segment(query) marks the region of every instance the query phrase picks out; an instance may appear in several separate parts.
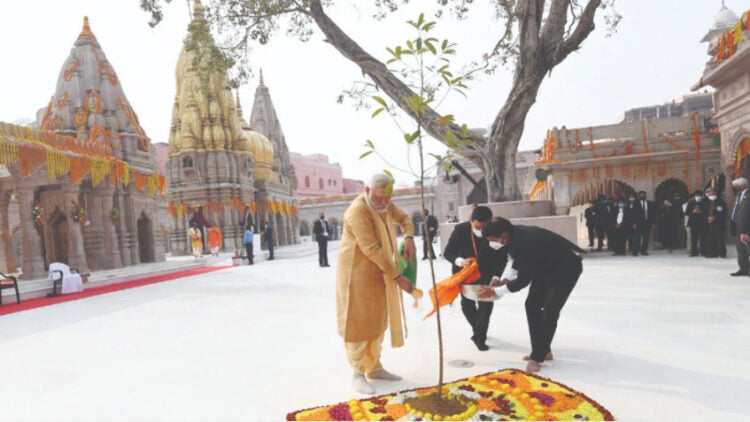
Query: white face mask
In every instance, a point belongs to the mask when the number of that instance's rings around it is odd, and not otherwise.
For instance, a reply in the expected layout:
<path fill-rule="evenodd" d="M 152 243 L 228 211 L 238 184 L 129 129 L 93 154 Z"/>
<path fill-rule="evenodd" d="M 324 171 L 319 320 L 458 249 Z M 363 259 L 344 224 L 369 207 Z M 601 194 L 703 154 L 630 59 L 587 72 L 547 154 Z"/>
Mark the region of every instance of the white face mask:
<path fill-rule="evenodd" d="M 700 202 L 702 201 L 702 197 L 700 196 L 695 196 L 695 201 Z"/>
<path fill-rule="evenodd" d="M 489 241 L 489 246 L 495 250 L 498 250 L 505 246 L 506 245 L 501 242 L 497 241 Z"/>
<path fill-rule="evenodd" d="M 479 230 L 475 228 L 472 227 L 472 230 L 475 236 L 480 238 L 483 237 L 481 230 Z"/>
<path fill-rule="evenodd" d="M 717 196 L 715 195 L 708 195 L 708 199 L 712 201 L 715 201 L 717 198 Z"/>

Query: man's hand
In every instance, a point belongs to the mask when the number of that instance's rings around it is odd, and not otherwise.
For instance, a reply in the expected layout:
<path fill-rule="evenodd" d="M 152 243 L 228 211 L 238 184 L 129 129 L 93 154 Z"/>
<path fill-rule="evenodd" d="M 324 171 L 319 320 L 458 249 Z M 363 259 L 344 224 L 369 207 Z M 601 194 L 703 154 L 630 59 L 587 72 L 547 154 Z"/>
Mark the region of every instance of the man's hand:
<path fill-rule="evenodd" d="M 403 258 L 408 261 L 412 261 L 412 260 L 416 259 L 416 248 L 414 240 L 412 237 L 407 237 L 404 241 L 405 245 Z"/>
<path fill-rule="evenodd" d="M 747 245 L 750 241 L 750 235 L 746 234 L 741 234 L 740 236 L 740 240 L 742 243 Z"/>
<path fill-rule="evenodd" d="M 407 293 L 411 293 L 412 291 L 412 287 L 411 283 L 409 279 L 402 275 L 399 276 L 399 277 L 394 280 L 399 286 L 403 290 Z"/>
<path fill-rule="evenodd" d="M 489 283 L 489 286 L 494 287 L 499 287 L 507 284 L 509 281 L 508 279 L 504 279 L 500 280 L 495 278 Z"/>
<path fill-rule="evenodd" d="M 479 290 L 477 296 L 482 299 L 490 299 L 496 297 L 497 295 L 495 291 L 492 287 L 486 287 L 482 286 Z"/>

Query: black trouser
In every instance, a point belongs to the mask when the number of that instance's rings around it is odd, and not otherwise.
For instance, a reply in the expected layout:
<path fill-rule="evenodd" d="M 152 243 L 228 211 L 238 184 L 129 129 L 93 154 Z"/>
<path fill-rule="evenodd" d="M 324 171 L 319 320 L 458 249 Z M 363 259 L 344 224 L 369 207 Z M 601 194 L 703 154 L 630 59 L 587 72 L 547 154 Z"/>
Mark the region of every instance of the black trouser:
<path fill-rule="evenodd" d="M 706 228 L 703 235 L 704 243 L 704 248 L 705 255 L 709 257 L 726 256 L 726 246 L 724 238 L 724 228 L 720 223 L 716 222 L 707 224 Z"/>
<path fill-rule="evenodd" d="M 626 229 L 628 246 L 628 250 L 634 255 L 638 255 L 640 248 L 640 228 L 633 229 L 632 226 Z"/>
<path fill-rule="evenodd" d="M 595 228 L 595 232 L 597 240 L 597 248 L 598 250 L 602 250 L 603 246 L 603 242 L 605 235 L 605 227 L 602 225 L 596 225 Z"/>
<path fill-rule="evenodd" d="M 748 250 L 748 246 L 740 241 L 740 233 L 736 234 L 735 242 L 737 254 L 737 259 L 739 267 L 740 272 L 748 273 L 750 269 L 750 255 Z"/>
<path fill-rule="evenodd" d="M 320 239 L 318 241 L 319 263 L 320 266 L 326 266 L 330 264 L 328 264 L 327 249 L 327 239 Z"/>
<path fill-rule="evenodd" d="M 611 250 L 612 250 L 617 254 L 624 254 L 625 250 L 626 240 L 626 231 L 624 227 L 614 228 L 611 232 L 611 234 L 608 238 L 608 244 Z"/>
<path fill-rule="evenodd" d="M 592 247 L 594 246 L 595 231 L 595 227 L 593 226 L 587 226 L 588 235 L 589 245 L 587 246 Z"/>
<path fill-rule="evenodd" d="M 274 247 L 273 243 L 269 242 L 268 244 L 269 256 L 269 260 L 275 259 L 274 258 Z"/>
<path fill-rule="evenodd" d="M 426 235 L 423 235 L 423 258 L 427 258 L 428 256 L 428 248 L 430 253 L 429 257 L 433 259 L 435 259 L 435 253 L 433 248 L 432 241 L 435 238 L 433 237 L 437 234 L 431 234 L 430 237 L 429 242 Z"/>
<path fill-rule="evenodd" d="M 538 362 L 543 362 L 546 354 L 551 352 L 551 343 L 555 334 L 560 313 L 579 277 L 582 271 L 581 259 L 572 255 L 563 266 L 552 274 L 546 274 L 532 281 L 529 290 L 525 305 L 531 343 L 531 359 Z"/>
<path fill-rule="evenodd" d="M 705 245 L 704 234 L 705 228 L 702 224 L 701 226 L 693 227 L 690 228 L 690 250 L 689 254 L 694 256 L 698 255 L 705 254 Z"/>
<path fill-rule="evenodd" d="M 648 223 L 645 223 L 640 226 L 638 230 L 640 233 L 640 252 L 645 253 L 648 251 L 651 232 L 652 225 Z"/>
<path fill-rule="evenodd" d="M 252 265 L 253 263 L 253 244 L 251 243 L 247 243 L 246 245 L 245 243 L 246 252 L 248 260 L 249 265 Z"/>
<path fill-rule="evenodd" d="M 462 295 L 461 296 L 461 308 L 464 315 L 472 328 L 473 334 L 471 338 L 476 344 L 485 344 L 488 330 L 490 317 L 495 303 L 491 301 L 476 301 L 469 299 Z"/>

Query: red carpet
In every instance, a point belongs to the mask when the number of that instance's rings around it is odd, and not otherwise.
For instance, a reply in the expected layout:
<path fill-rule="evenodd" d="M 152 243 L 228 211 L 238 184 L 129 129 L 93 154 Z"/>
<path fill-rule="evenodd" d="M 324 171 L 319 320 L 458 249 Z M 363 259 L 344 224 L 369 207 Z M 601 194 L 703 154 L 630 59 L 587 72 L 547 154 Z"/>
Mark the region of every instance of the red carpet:
<path fill-rule="evenodd" d="M 84 291 L 50 298 L 44 297 L 26 300 L 22 300 L 20 304 L 16 304 L 15 296 L 6 296 L 2 305 L 0 305 L 0 315 L 4 315 L 59 303 L 71 301 L 108 293 L 142 286 L 194 275 L 202 274 L 233 267 L 231 266 L 209 266 L 205 267 L 197 268 L 160 275 L 153 276 L 135 280 L 87 289 L 84 284 Z"/>

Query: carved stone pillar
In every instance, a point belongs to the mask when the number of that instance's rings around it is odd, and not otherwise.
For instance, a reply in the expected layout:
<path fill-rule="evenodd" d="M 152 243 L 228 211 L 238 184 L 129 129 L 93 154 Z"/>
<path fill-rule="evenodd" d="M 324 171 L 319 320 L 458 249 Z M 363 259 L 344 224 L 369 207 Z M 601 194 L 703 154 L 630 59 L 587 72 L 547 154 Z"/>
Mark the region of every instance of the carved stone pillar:
<path fill-rule="evenodd" d="M 5 273 L 13 273 L 17 272 L 17 268 L 15 258 L 13 251 L 12 233 L 10 232 L 9 219 L 9 201 L 10 197 L 4 190 L 0 194 L 0 270 Z"/>
<path fill-rule="evenodd" d="M 98 188 L 94 190 L 94 196 L 97 208 L 101 210 L 101 219 L 98 223 L 102 233 L 103 253 L 102 260 L 103 268 L 108 269 L 119 268 L 123 266 L 120 251 L 115 224 L 119 223 L 121 216 L 117 220 L 113 220 L 112 216 L 114 188 Z"/>
<path fill-rule="evenodd" d="M 71 268 L 75 268 L 84 273 L 89 272 L 87 260 L 85 252 L 83 235 L 81 225 L 81 223 L 75 221 L 71 215 L 67 217 L 68 227 L 68 264 Z M 76 186 L 68 186 L 65 190 L 66 203 L 72 208 L 74 204 L 78 204 L 78 190 Z"/>
<path fill-rule="evenodd" d="M 18 191 L 19 195 L 19 209 L 22 232 L 22 244 L 23 258 L 22 267 L 24 279 L 32 279 L 41 277 L 45 275 L 44 261 L 40 254 L 41 250 L 41 238 L 35 227 L 32 215 L 34 196 L 33 188 L 29 187 L 19 187 Z"/>

